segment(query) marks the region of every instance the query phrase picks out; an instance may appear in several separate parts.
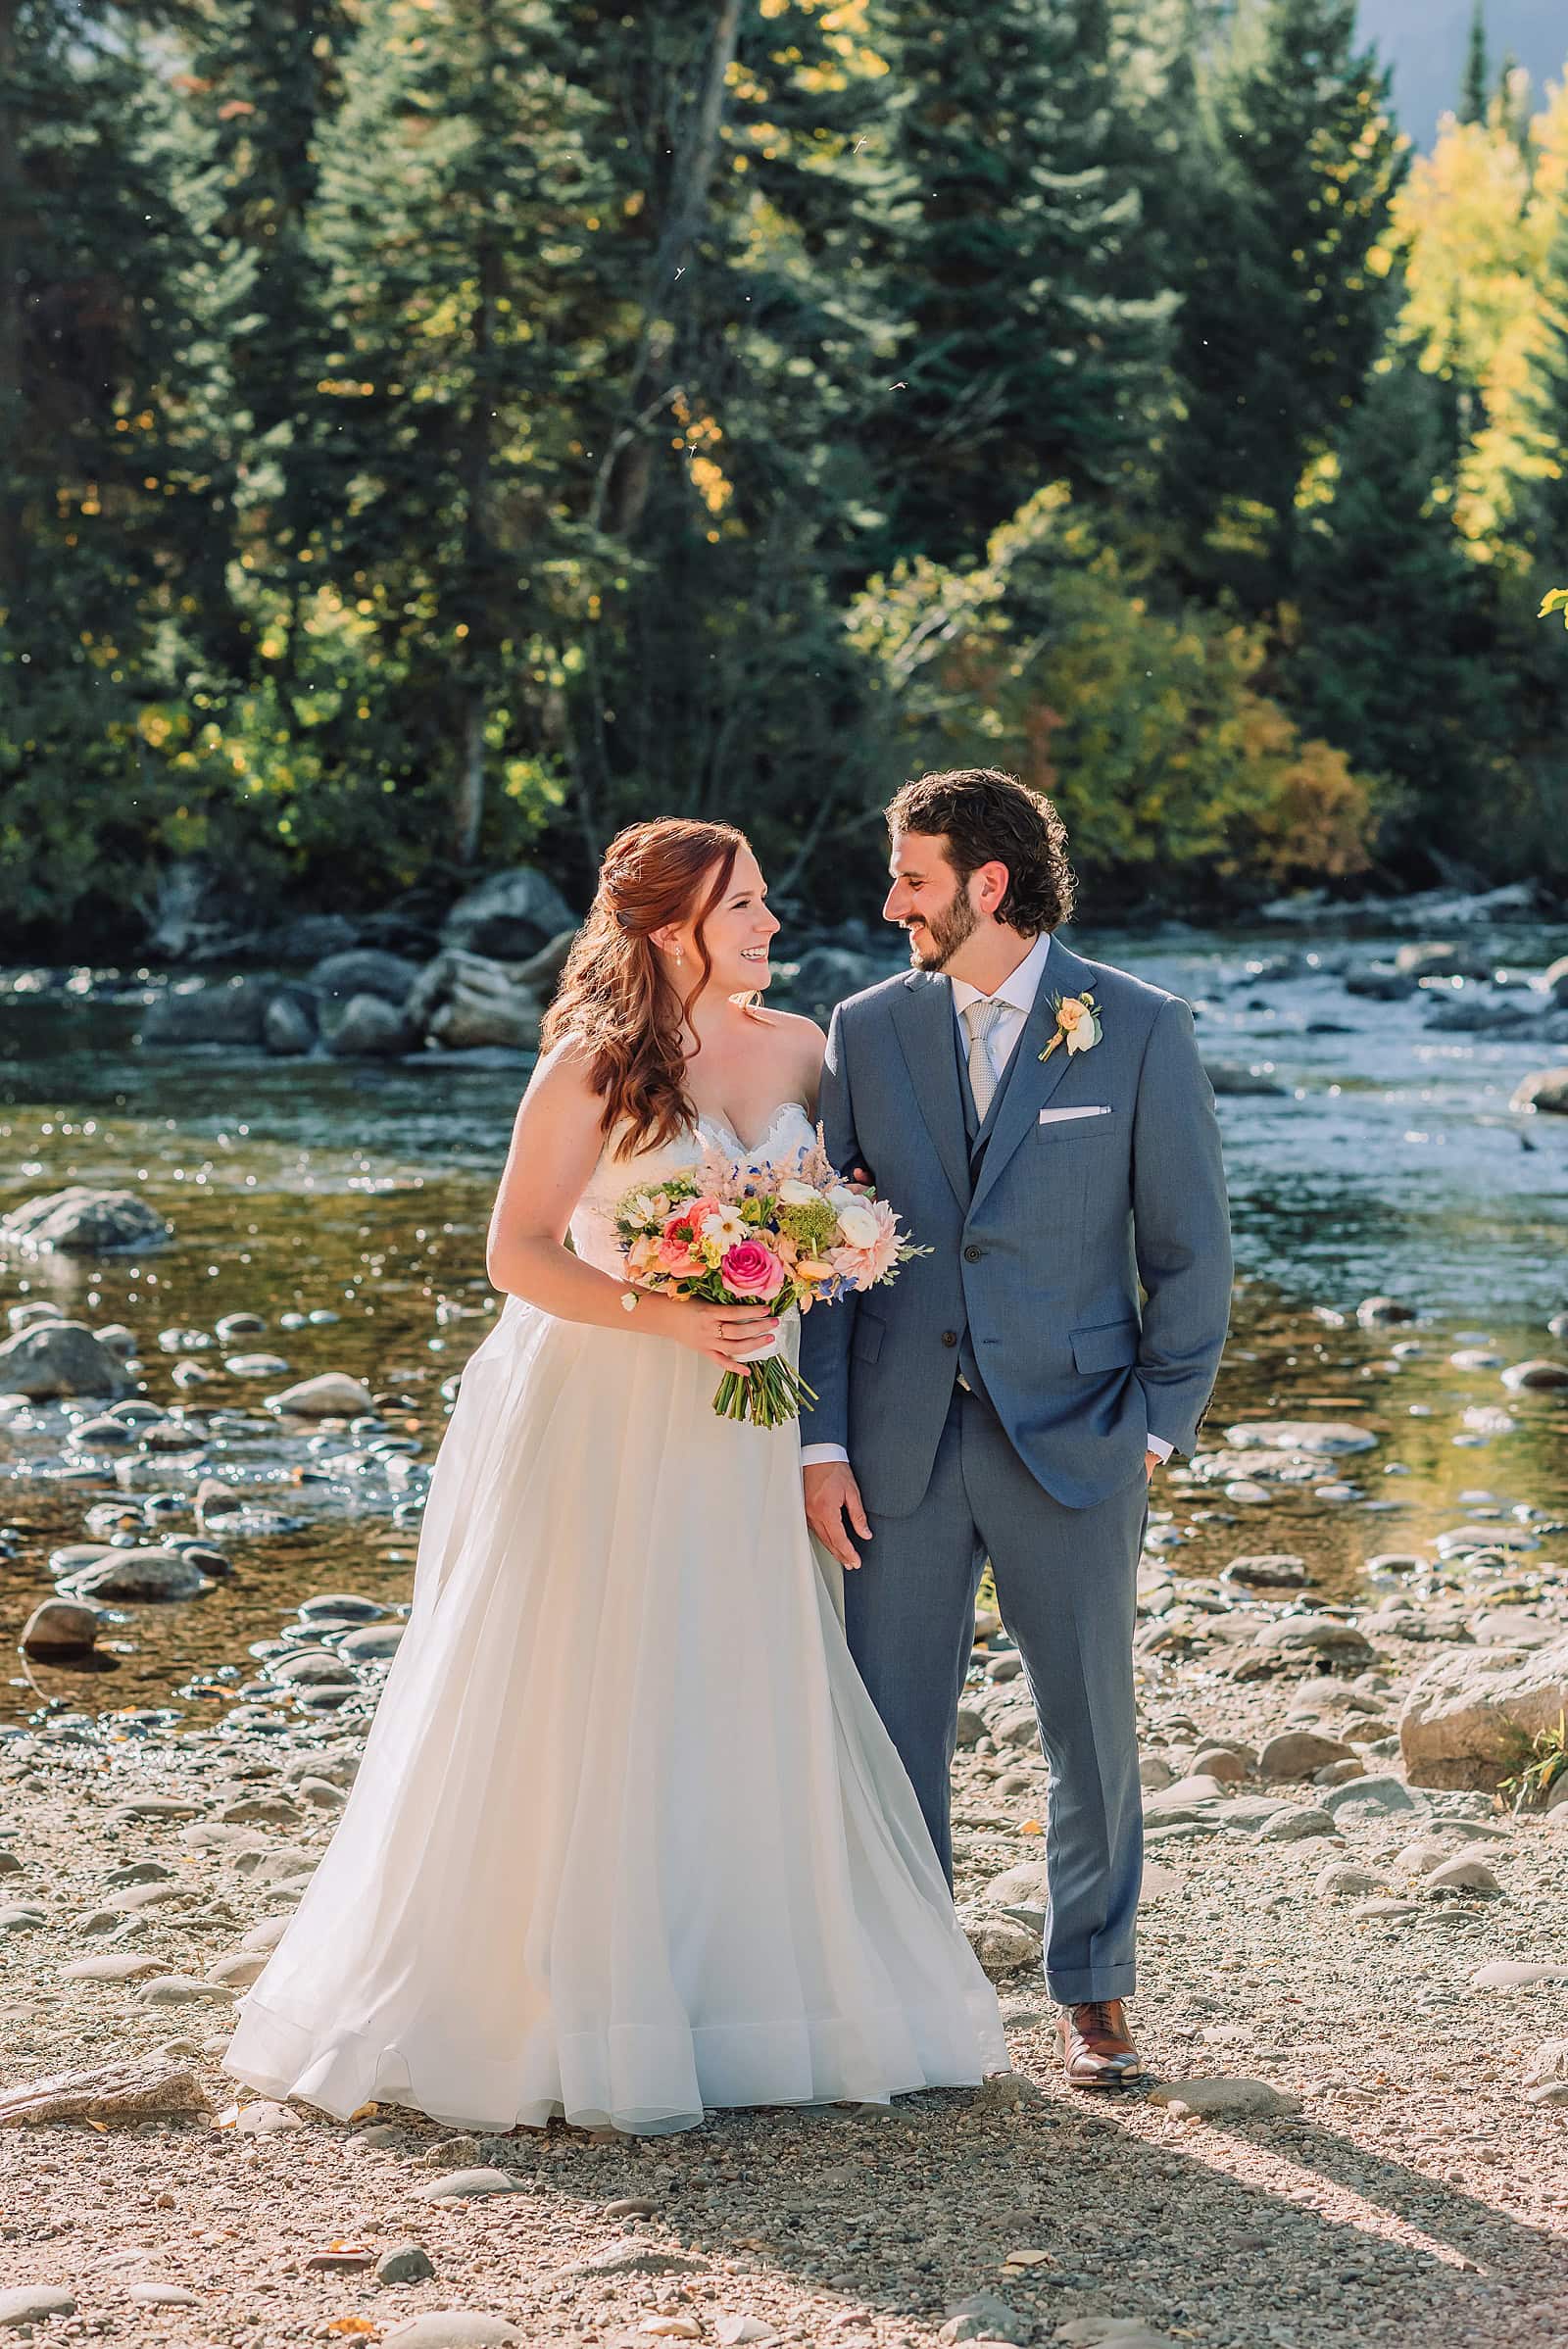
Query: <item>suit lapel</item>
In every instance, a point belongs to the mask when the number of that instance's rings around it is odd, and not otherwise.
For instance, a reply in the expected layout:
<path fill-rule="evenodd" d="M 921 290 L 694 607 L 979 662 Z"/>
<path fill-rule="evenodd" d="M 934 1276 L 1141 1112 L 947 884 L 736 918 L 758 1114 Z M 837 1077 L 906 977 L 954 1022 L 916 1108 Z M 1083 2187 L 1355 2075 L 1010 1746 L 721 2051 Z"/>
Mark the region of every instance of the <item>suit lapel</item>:
<path fill-rule="evenodd" d="M 966 1120 L 959 1083 L 951 987 L 943 979 L 911 976 L 893 998 L 892 1012 L 895 1030 L 911 1081 L 913 1097 L 959 1205 L 967 1210 L 970 1197 Z"/>
<path fill-rule="evenodd" d="M 997 1105 L 997 1112 L 974 1190 L 973 1204 L 977 1209 L 1002 1170 L 1033 1127 L 1066 1074 L 1072 1059 L 1063 1043 L 1051 1052 L 1048 1060 L 1040 1060 L 1057 1030 L 1054 999 L 1080 995 L 1093 989 L 1094 973 L 1090 965 L 1054 941 L 1048 955 L 1042 984 L 1014 1055 L 1005 1090 Z"/>

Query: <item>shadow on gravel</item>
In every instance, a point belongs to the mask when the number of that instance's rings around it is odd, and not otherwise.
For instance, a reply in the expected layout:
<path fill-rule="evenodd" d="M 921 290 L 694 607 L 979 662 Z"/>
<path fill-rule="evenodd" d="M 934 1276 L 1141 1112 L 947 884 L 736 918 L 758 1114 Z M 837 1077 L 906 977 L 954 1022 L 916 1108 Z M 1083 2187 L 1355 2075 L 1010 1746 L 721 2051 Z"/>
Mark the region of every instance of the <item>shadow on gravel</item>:
<path fill-rule="evenodd" d="M 926 2095 L 878 2120 L 836 2113 L 733 2115 L 678 2141 L 573 2148 L 556 2137 L 534 2177 L 535 2191 L 572 2198 L 647 2195 L 655 2212 L 635 2233 L 650 2243 L 675 2241 L 694 2258 L 748 2256 L 764 2306 L 767 2278 L 813 2296 L 811 2337 L 853 2339 L 856 2312 L 937 2326 L 956 2304 L 977 2293 L 996 2294 L 1016 2312 L 1018 2340 L 1046 2340 L 1068 2318 L 1090 2314 L 1141 2319 L 1157 2330 L 1234 2349 L 1355 2349 L 1373 2334 L 1404 2342 L 1484 2344 L 1545 2299 L 1568 2305 L 1568 2240 L 1322 2127 L 1298 2121 L 1146 2130 L 1148 2107 L 1099 2105 L 1024 2080 L 1016 2097 Z M 1342 2188 L 1364 2207 L 1338 2219 L 1290 2197 Z M 1247 2147 L 1258 2174 L 1241 2180 L 1215 2162 Z M 601 2341 L 614 2346 L 621 2315 L 600 2301 Z M 535 2305 L 561 2308 L 565 2278 Z"/>

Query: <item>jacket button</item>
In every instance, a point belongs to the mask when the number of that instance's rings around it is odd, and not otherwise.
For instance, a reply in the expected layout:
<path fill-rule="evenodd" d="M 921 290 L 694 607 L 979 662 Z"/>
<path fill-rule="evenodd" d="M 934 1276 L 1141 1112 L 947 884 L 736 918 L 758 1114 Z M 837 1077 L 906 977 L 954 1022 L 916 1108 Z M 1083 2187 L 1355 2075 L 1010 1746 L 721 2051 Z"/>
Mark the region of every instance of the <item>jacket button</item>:
<path fill-rule="evenodd" d="M 950 1348 L 956 1346 L 958 1342 L 957 1334 L 951 1330 L 942 1332 L 942 1342 L 945 1346 Z"/>
<path fill-rule="evenodd" d="M 979 1246 L 971 1244 L 965 1247 L 963 1252 L 965 1261 L 972 1263 L 982 1260 L 984 1251 Z"/>

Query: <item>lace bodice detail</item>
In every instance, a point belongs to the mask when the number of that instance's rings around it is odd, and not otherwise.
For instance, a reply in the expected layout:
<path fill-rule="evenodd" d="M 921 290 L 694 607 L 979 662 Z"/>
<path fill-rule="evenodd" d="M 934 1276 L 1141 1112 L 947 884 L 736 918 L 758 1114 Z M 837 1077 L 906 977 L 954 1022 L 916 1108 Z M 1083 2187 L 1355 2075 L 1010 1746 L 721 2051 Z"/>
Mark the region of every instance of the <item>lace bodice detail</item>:
<path fill-rule="evenodd" d="M 737 1165 L 789 1164 L 814 1141 L 814 1129 L 803 1105 L 794 1101 L 781 1103 L 760 1136 L 749 1147 L 720 1117 L 700 1116 L 695 1127 L 669 1142 L 619 1158 L 607 1142 L 570 1221 L 570 1233 L 577 1255 L 617 1278 L 622 1269 L 615 1232 L 615 1209 L 628 1191 L 657 1185 L 676 1172 L 697 1164 L 711 1150 Z"/>

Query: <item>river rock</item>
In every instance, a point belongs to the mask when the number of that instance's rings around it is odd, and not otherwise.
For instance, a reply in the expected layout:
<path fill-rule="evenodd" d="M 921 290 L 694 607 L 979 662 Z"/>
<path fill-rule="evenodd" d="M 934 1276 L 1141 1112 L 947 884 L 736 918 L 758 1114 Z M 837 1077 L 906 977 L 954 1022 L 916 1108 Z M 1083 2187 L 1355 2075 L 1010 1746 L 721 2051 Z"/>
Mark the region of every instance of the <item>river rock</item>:
<path fill-rule="evenodd" d="M 1362 1777 L 1323 1792 L 1322 1807 L 1340 1825 L 1366 1825 L 1386 1817 L 1402 1817 L 1408 1814 L 1425 1815 L 1430 1807 L 1424 1798 L 1392 1775 Z"/>
<path fill-rule="evenodd" d="M 519 983 L 514 967 L 468 953 L 448 951 L 425 967 L 410 997 L 408 1015 L 414 1026 L 446 1051 L 499 1048 L 524 1052 L 537 1048 L 543 1005 L 532 989 Z"/>
<path fill-rule="evenodd" d="M 1352 1749 L 1337 1740 L 1303 1729 L 1281 1732 L 1266 1741 L 1259 1756 L 1258 1771 L 1262 1779 L 1289 1783 L 1305 1784 L 1320 1770 L 1338 1762 L 1350 1761 L 1359 1765 L 1359 1758 Z"/>
<path fill-rule="evenodd" d="M 42 1322 L 0 1343 L 0 1393 L 20 1394 L 36 1400 L 71 1395 L 111 1398 L 126 1392 L 132 1383 L 123 1366 L 83 1322 L 74 1321 Z"/>
<path fill-rule="evenodd" d="M 1020 2344 L 1031 2340 L 1035 2328 L 1032 2319 L 996 2294 L 982 2291 L 947 2305 L 946 2320 L 937 2336 L 942 2344 L 959 2344 L 977 2340 Z"/>
<path fill-rule="evenodd" d="M 523 2181 L 515 2175 L 493 2168 L 482 2167 L 446 2172 L 414 2190 L 413 2199 L 433 2203 L 457 2201 L 523 2190 Z"/>
<path fill-rule="evenodd" d="M 543 873 L 521 866 L 492 875 L 458 901 L 442 925 L 442 946 L 505 961 L 534 955 L 567 929 L 575 929 L 577 918 L 555 885 Z"/>
<path fill-rule="evenodd" d="M 1356 1627 L 1331 1617 L 1312 1615 L 1290 1615 L 1277 1618 L 1260 1626 L 1249 1646 L 1243 1649 L 1229 1667 L 1233 1677 L 1248 1678 L 1278 1665 L 1307 1664 L 1348 1671 L 1363 1671 L 1375 1658 L 1371 1644 Z"/>
<path fill-rule="evenodd" d="M 1374 1449 L 1380 1440 L 1371 1431 L 1351 1423 L 1286 1421 L 1238 1423 L 1225 1431 L 1226 1444 L 1241 1450 L 1257 1449 L 1272 1452 L 1300 1452 L 1315 1456 L 1336 1457 Z"/>
<path fill-rule="evenodd" d="M 0 2127 L 75 2119 L 110 2125 L 133 2123 L 149 2118 L 206 2113 L 210 2108 L 207 2096 L 193 2074 L 156 2054 L 122 2059 L 97 2068 L 50 2077 L 0 2091 Z"/>
<path fill-rule="evenodd" d="M 0 1218 L 0 1246 L 26 1253 L 109 1254 L 146 1251 L 165 1247 L 172 1236 L 171 1226 L 136 1192 L 77 1185 L 28 1200 Z"/>
<path fill-rule="evenodd" d="M 1383 1002 L 1402 1001 L 1417 994 L 1418 982 L 1414 976 L 1387 966 L 1366 964 L 1346 972 L 1344 983 L 1348 993 L 1358 998 Z"/>
<path fill-rule="evenodd" d="M 323 1034 L 327 1052 L 335 1057 L 397 1057 L 413 1049 L 416 1036 L 399 1009 L 381 998 L 367 994 L 353 996 L 330 1015 Z"/>
<path fill-rule="evenodd" d="M 199 1595 L 211 1588 L 208 1578 L 182 1552 L 166 1548 L 151 1547 L 115 1550 L 63 1586 L 72 1597 L 147 1602 L 181 1600 Z"/>
<path fill-rule="evenodd" d="M 1205 1061 L 1203 1067 L 1212 1092 L 1218 1097 L 1286 1097 L 1290 1089 L 1267 1068 L 1232 1063 Z"/>
<path fill-rule="evenodd" d="M 1555 1982 L 1568 1979 L 1568 1968 L 1544 1962 L 1494 1960 L 1482 1965 L 1470 1978 L 1471 1987 L 1487 1991 L 1510 1991 L 1528 1989 L 1546 1982 Z"/>
<path fill-rule="evenodd" d="M 1041 1961 L 1040 1933 L 1011 1918 L 980 1912 L 961 1917 L 964 1932 L 984 1971 L 994 1981 Z"/>
<path fill-rule="evenodd" d="M 318 1040 L 318 1027 L 314 1004 L 295 992 L 278 992 L 268 1003 L 264 1017 L 263 1041 L 269 1052 L 279 1057 L 304 1056 L 312 1052 Z"/>
<path fill-rule="evenodd" d="M 269 1399 L 270 1406 L 283 1414 L 307 1418 L 351 1417 L 369 1412 L 374 1408 L 370 1392 L 363 1383 L 342 1372 L 327 1372 L 299 1383 Z"/>
<path fill-rule="evenodd" d="M 1220 1581 L 1239 1583 L 1249 1587 L 1267 1589 L 1301 1589 L 1307 1581 L 1306 1563 L 1302 1557 L 1287 1553 L 1242 1554 L 1231 1560 L 1221 1574 Z"/>
<path fill-rule="evenodd" d="M 1362 1328 L 1373 1328 L 1408 1324 L 1416 1319 L 1415 1311 L 1401 1300 L 1386 1296 L 1374 1296 L 1363 1300 L 1357 1305 L 1355 1318 Z"/>
<path fill-rule="evenodd" d="M 1437 1787 L 1493 1789 L 1514 1772 L 1536 1737 L 1555 1729 L 1568 1705 L 1568 1639 L 1532 1651 L 1479 1647 L 1459 1650 L 1436 1660 L 1413 1684 L 1398 1721 L 1401 1754 L 1410 1784 Z"/>
<path fill-rule="evenodd" d="M 1545 1113 L 1568 1114 L 1568 1066 L 1533 1072 L 1519 1083 L 1510 1100 L 1509 1108 L 1518 1111 L 1533 1110 Z"/>
<path fill-rule="evenodd" d="M 1320 1872 L 1314 1883 L 1314 1893 L 1316 1898 L 1352 1899 L 1376 1892 L 1378 1880 L 1369 1870 L 1350 1862 L 1329 1862 Z"/>
<path fill-rule="evenodd" d="M 1471 944 L 1451 941 L 1424 941 L 1399 946 L 1395 954 L 1395 967 L 1397 972 L 1418 981 L 1428 978 L 1459 978 L 1475 981 L 1490 980 L 1493 967 L 1484 954 Z"/>
<path fill-rule="evenodd" d="M 42 1602 L 29 1617 L 22 1633 L 21 1645 L 24 1653 L 37 1658 L 81 1657 L 90 1654 L 106 1617 L 96 1608 L 76 1601 L 56 1597 Z"/>
<path fill-rule="evenodd" d="M 1214 2121 L 1277 2117 L 1300 2112 L 1300 2099 L 1277 2090 L 1263 2080 L 1245 2079 L 1194 2079 L 1159 2083 L 1151 2090 L 1151 2102 L 1164 2106 L 1176 2119 L 1195 2117 Z"/>
<path fill-rule="evenodd" d="M 369 997 L 402 1009 L 419 974 L 419 965 L 400 955 L 379 949 L 364 948 L 331 954 L 317 962 L 309 972 L 306 983 L 314 996 L 322 1002 L 346 1005 L 357 998 Z"/>
<path fill-rule="evenodd" d="M 1427 1872 L 1425 1879 L 1427 1886 L 1436 1890 L 1459 1890 L 1497 1895 L 1502 1888 L 1495 1876 L 1483 1860 L 1470 1854 L 1460 1853 L 1443 1860 Z"/>
<path fill-rule="evenodd" d="M 70 2317 L 74 2315 L 76 2303 L 71 2292 L 63 2286 L 43 2284 L 24 2284 L 0 2290 L 0 2326 L 11 2328 L 39 2325 L 54 2317 Z"/>
<path fill-rule="evenodd" d="M 1502 1372 L 1502 1383 L 1512 1390 L 1556 1391 L 1568 1389 L 1568 1363 L 1546 1358 L 1535 1358 L 1511 1366 Z"/>
<path fill-rule="evenodd" d="M 1558 2037 L 1545 2041 L 1535 2050 L 1523 2081 L 1528 2088 L 1558 2080 L 1568 2081 L 1568 2037 Z"/>
<path fill-rule="evenodd" d="M 143 1047 L 181 1048 L 200 1045 L 260 1046 L 263 1042 L 267 1008 L 278 986 L 272 977 L 244 975 L 224 980 L 190 979 L 172 986 L 145 1007 L 139 1036 Z"/>
<path fill-rule="evenodd" d="M 425 2311 L 394 2325 L 382 2338 L 388 2349 L 509 2349 L 523 2338 L 515 2326 L 502 2317 L 482 2312 L 462 2310 Z"/>
<path fill-rule="evenodd" d="M 885 964 L 841 947 L 818 945 L 805 951 L 789 983 L 789 999 L 805 1013 L 824 1023 L 838 1003 L 871 986 L 885 973 Z"/>

